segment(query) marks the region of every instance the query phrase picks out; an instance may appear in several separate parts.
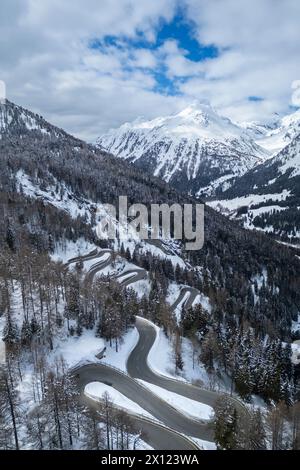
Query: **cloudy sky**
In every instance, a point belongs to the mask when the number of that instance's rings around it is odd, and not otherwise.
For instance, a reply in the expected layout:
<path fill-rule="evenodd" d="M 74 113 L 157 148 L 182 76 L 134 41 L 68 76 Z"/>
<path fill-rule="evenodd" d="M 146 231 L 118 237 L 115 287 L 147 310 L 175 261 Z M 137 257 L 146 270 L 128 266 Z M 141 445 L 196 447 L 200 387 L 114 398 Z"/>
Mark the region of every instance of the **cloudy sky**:
<path fill-rule="evenodd" d="M 0 0 L 0 77 L 6 84 L 8 98 L 41 114 L 52 122 L 85 139 L 92 140 L 110 128 L 142 116 L 149 118 L 178 111 L 195 100 L 209 102 L 223 114 L 235 120 L 260 120 L 269 118 L 276 112 L 283 114 L 293 111 L 300 103 L 300 0 L 71 0 Z"/>

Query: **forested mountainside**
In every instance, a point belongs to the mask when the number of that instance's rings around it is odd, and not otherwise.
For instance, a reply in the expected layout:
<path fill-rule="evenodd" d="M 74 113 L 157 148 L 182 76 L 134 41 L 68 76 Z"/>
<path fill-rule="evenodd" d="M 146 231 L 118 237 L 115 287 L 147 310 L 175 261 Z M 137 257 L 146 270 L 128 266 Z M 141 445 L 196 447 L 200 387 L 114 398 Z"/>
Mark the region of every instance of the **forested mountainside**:
<path fill-rule="evenodd" d="M 98 240 L 95 235 L 96 207 L 106 202 L 115 203 L 118 195 L 127 195 L 130 202 L 186 203 L 194 200 L 179 193 L 167 184 L 142 172 L 133 166 L 69 135 L 44 121 L 41 117 L 11 103 L 1 104 L 0 173 L 1 201 L 0 253 L 0 323 L 6 348 L 6 364 L 0 386 L 1 427 L 5 432 L 0 437 L 0 447 L 15 448 L 24 436 L 29 436 L 30 446 L 37 448 L 66 448 L 76 441 L 89 448 L 105 448 L 103 434 L 95 430 L 96 416 L 83 407 L 63 360 L 50 369 L 47 359 L 58 339 L 64 335 L 80 337 L 85 330 L 118 346 L 124 335 L 133 324 L 136 313 L 162 326 L 165 332 L 178 338 L 183 334 L 197 342 L 197 361 L 203 363 L 208 373 L 227 373 L 240 396 L 248 400 L 254 392 L 267 400 L 284 401 L 290 405 L 295 399 L 297 377 L 290 360 L 291 352 L 290 341 L 296 337 L 294 326 L 298 319 L 300 300 L 300 258 L 296 250 L 275 243 L 264 234 L 248 232 L 208 207 L 205 214 L 205 245 L 201 251 L 185 252 L 179 242 L 172 246 L 172 256 L 161 257 L 148 246 L 137 243 L 110 243 Z M 124 260 L 149 272 L 150 292 L 141 297 L 110 279 L 85 276 L 80 259 L 74 270 L 54 260 L 58 248 L 71 242 L 75 245 L 82 239 L 95 248 L 110 248 L 115 259 Z M 174 284 L 194 288 L 209 300 L 210 310 L 198 305 L 180 311 L 176 318 L 167 300 L 168 288 Z M 26 373 L 22 364 L 23 355 L 33 366 L 32 389 L 38 406 L 30 416 L 21 414 L 18 384 Z M 134 427 L 120 414 L 115 414 L 106 426 L 115 432 L 126 427 L 127 434 L 134 435 Z M 176 368 L 183 368 L 180 347 L 177 340 L 175 351 Z M 16 413 L 12 427 L 9 400 L 13 403 Z M 107 404 L 102 416 L 107 415 Z"/>
<path fill-rule="evenodd" d="M 128 201 L 146 203 L 153 202 L 182 203 L 192 201 L 156 178 L 152 178 L 120 160 L 66 134 L 62 131 L 48 125 L 34 115 L 8 103 L 5 108 L 5 112 L 8 116 L 6 130 L 2 133 L 1 144 L 1 167 L 2 189 L 13 198 L 22 197 L 22 171 L 28 176 L 33 184 L 40 188 L 46 188 L 63 198 L 62 193 L 66 193 L 69 200 L 73 198 L 82 210 L 80 220 L 89 227 L 93 224 L 93 204 L 108 202 L 116 204 L 118 195 L 128 195 Z M 289 337 L 292 318 L 296 321 L 297 305 L 299 299 L 298 280 L 299 260 L 293 250 L 273 243 L 262 234 L 253 234 L 241 229 L 209 208 L 206 208 L 205 221 L 205 244 L 202 250 L 188 253 L 192 265 L 200 268 L 199 282 L 205 282 L 214 293 L 218 304 L 218 295 L 224 289 L 221 303 L 224 310 L 238 315 L 242 315 L 256 327 L 260 324 L 264 330 L 269 320 L 282 337 Z M 264 288 L 259 302 L 254 302 L 249 290 L 255 285 L 255 278 L 264 278 Z M 13 200 L 8 203 L 7 225 L 16 212 L 23 212 L 24 208 L 19 203 L 13 211 Z M 17 217 L 14 229 L 16 236 L 29 224 L 22 224 Z M 29 118 L 36 120 L 36 128 L 28 127 L 27 122 Z M 47 207 L 47 197 L 38 201 Z M 34 230 L 43 233 L 38 223 Z M 4 223 L 1 228 L 4 233 L 7 228 Z M 22 118 L 22 113 L 28 117 Z M 273 295 L 277 290 L 279 295 Z M 53 228 L 48 235 L 52 235 Z"/>
<path fill-rule="evenodd" d="M 152 174 L 158 175 L 178 190 L 215 200 L 211 205 L 232 218 L 242 221 L 244 228 L 266 231 L 273 236 L 287 242 L 299 242 L 299 148 L 296 143 L 299 138 L 300 115 L 299 110 L 282 118 L 277 117 L 267 124 L 253 122 L 236 124 L 220 116 L 208 105 L 192 105 L 176 115 L 156 118 L 150 121 L 139 119 L 131 123 L 126 123 L 118 129 L 112 130 L 98 139 L 97 144 L 100 149 L 109 151 L 119 157 L 134 163 L 138 167 Z M 251 206 L 248 212 L 247 206 Z"/>
<path fill-rule="evenodd" d="M 247 171 L 263 161 L 270 154 L 256 143 L 246 130 L 220 115 L 208 105 L 200 104 L 190 106 L 175 115 L 160 117 L 150 121 L 139 119 L 131 123 L 126 123 L 118 129 L 112 130 L 98 139 L 97 144 L 100 149 L 109 151 L 119 157 L 132 162 L 137 166 L 163 179 L 173 185 L 176 189 L 198 195 L 213 195 L 217 189 L 222 190 L 230 186 L 232 178 L 243 175 Z"/>
<path fill-rule="evenodd" d="M 266 231 L 270 234 L 286 242 L 299 243 L 300 237 L 300 134 L 298 133 L 280 152 L 271 159 L 248 172 L 236 181 L 234 185 L 220 196 L 221 200 L 212 202 L 212 207 L 218 207 L 232 217 L 242 220 L 245 227 Z"/>

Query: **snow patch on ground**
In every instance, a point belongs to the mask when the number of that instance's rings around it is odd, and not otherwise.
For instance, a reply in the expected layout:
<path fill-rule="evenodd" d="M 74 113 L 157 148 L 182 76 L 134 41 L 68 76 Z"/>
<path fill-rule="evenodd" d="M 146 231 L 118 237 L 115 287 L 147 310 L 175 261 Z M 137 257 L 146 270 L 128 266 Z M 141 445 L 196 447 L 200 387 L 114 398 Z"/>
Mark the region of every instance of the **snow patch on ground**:
<path fill-rule="evenodd" d="M 101 362 L 117 368 L 121 370 L 126 373 L 127 373 L 126 363 L 129 356 L 132 351 L 136 345 L 139 339 L 139 335 L 138 331 L 135 327 L 131 329 L 124 335 L 122 343 L 119 346 L 117 353 L 114 347 L 109 346 L 109 343 L 106 343 L 106 349 L 104 358 Z"/>
<path fill-rule="evenodd" d="M 60 261 L 64 263 L 67 263 L 69 259 L 76 257 L 85 255 L 90 252 L 97 247 L 83 238 L 79 238 L 76 242 L 69 240 L 65 243 L 61 243 L 57 244 L 55 250 L 53 254 L 51 254 L 51 259 L 54 261 Z"/>
<path fill-rule="evenodd" d="M 201 294 L 197 295 L 193 302 L 193 307 L 197 305 L 197 304 L 201 304 L 202 308 L 208 312 L 209 313 L 211 313 L 212 309 L 212 308 L 209 297 L 205 296 L 203 293 L 199 293 Z"/>
<path fill-rule="evenodd" d="M 187 381 L 195 384 L 201 386 L 205 386 L 206 388 L 210 388 L 210 379 L 202 363 L 198 363 L 199 349 L 194 349 L 192 343 L 190 339 L 184 337 L 182 340 L 182 350 L 183 370 L 183 374 Z"/>
<path fill-rule="evenodd" d="M 213 418 L 214 414 L 213 408 L 209 406 L 194 400 L 185 397 L 169 391 L 165 389 L 155 385 L 142 380 L 138 379 L 138 381 L 148 388 L 156 395 L 176 409 L 180 412 L 194 419 L 205 421 L 209 421 Z"/>
<path fill-rule="evenodd" d="M 33 184 L 30 178 L 23 170 L 19 170 L 16 174 L 16 178 L 25 195 L 36 199 L 40 199 L 51 204 L 59 209 L 66 211 L 73 218 L 80 216 L 87 216 L 88 220 L 90 220 L 90 201 L 84 200 L 79 200 L 65 184 L 60 182 L 53 177 L 53 185 L 49 184 L 47 188 L 43 189 L 37 185 Z M 57 192 L 57 186 L 59 186 L 62 191 Z"/>
<path fill-rule="evenodd" d="M 172 379 L 188 382 L 209 390 L 230 391 L 230 383 L 227 377 L 223 376 L 220 378 L 215 375 L 209 375 L 205 369 L 202 363 L 198 361 L 200 351 L 198 343 L 195 347 L 190 339 L 183 337 L 181 345 L 181 351 L 183 363 L 183 371 L 176 371 L 175 364 L 173 342 L 173 338 L 167 338 L 162 329 L 155 325 L 149 320 L 141 319 L 150 323 L 156 330 L 156 339 L 149 353 L 147 360 L 149 367 L 156 373 Z"/>
<path fill-rule="evenodd" d="M 63 338 L 57 341 L 54 350 L 51 354 L 53 362 L 56 358 L 63 357 L 69 367 L 80 365 L 91 362 L 97 362 L 96 354 L 97 354 L 105 347 L 104 340 L 95 336 L 95 330 L 83 330 L 82 335 L 78 337 L 76 336 L 71 336 Z"/>
<path fill-rule="evenodd" d="M 149 367 L 156 373 L 177 380 L 186 381 L 197 384 L 201 386 L 204 385 L 208 388 L 210 383 L 209 377 L 202 364 L 197 361 L 197 351 L 193 350 L 192 342 L 187 338 L 182 338 L 182 357 L 184 365 L 183 370 L 180 374 L 176 372 L 172 340 L 172 338 L 167 338 L 162 329 L 150 322 L 149 322 L 156 330 L 156 339 L 149 353 L 147 360 Z M 194 356 L 194 368 L 193 365 L 193 354 Z"/>
<path fill-rule="evenodd" d="M 135 291 L 139 299 L 140 299 L 144 296 L 149 297 L 150 290 L 151 288 L 150 283 L 148 279 L 145 279 L 134 282 L 129 287 Z"/>
<path fill-rule="evenodd" d="M 299 365 L 300 363 L 300 340 L 296 340 L 291 344 L 292 350 L 292 359 L 291 359 L 294 365 Z"/>
<path fill-rule="evenodd" d="M 294 333 L 300 333 L 300 314 L 298 314 L 298 316 L 297 321 L 292 321 L 292 327 L 291 331 Z"/>
<path fill-rule="evenodd" d="M 173 253 L 172 254 L 172 249 L 170 246 L 172 241 L 170 239 L 170 241 L 169 245 L 166 245 L 165 249 L 170 252 L 169 254 L 165 253 L 162 248 L 159 247 L 152 243 L 147 243 L 146 241 L 141 244 L 141 252 L 145 253 L 149 252 L 154 256 L 161 259 L 166 259 L 170 260 L 174 268 L 178 265 L 183 269 L 187 266 L 183 259 L 179 256 Z M 157 243 L 159 242 L 158 240 Z"/>
<path fill-rule="evenodd" d="M 224 213 L 234 211 L 241 207 L 254 205 L 271 200 L 274 201 L 284 201 L 291 195 L 291 191 L 287 190 L 283 190 L 282 193 L 266 194 L 254 194 L 241 197 L 237 197 L 232 199 L 228 199 L 211 201 L 207 202 L 207 205 L 220 212 Z"/>
<path fill-rule="evenodd" d="M 171 340 L 166 337 L 162 329 L 157 326 L 151 322 L 147 320 L 143 319 L 144 321 L 148 321 L 156 330 L 156 338 L 152 347 L 148 355 L 147 361 L 150 368 L 155 372 L 170 378 L 175 378 L 178 380 L 185 380 L 181 377 L 175 374 L 175 364 L 174 357 Z"/>
<path fill-rule="evenodd" d="M 87 384 L 84 391 L 85 395 L 90 398 L 97 401 L 101 401 L 104 393 L 108 393 L 111 400 L 116 407 L 121 408 L 131 413 L 140 415 L 145 416 L 151 419 L 156 420 L 153 416 L 137 404 L 128 398 L 117 390 L 110 386 L 106 384 L 99 382 L 92 382 Z"/>
<path fill-rule="evenodd" d="M 170 282 L 168 288 L 168 290 L 166 298 L 166 302 L 170 304 L 171 305 L 173 305 L 179 296 L 181 288 L 182 287 L 178 284 L 174 282 Z"/>
<path fill-rule="evenodd" d="M 214 442 L 206 441 L 198 438 L 194 438 L 193 436 L 193 441 L 195 441 L 198 445 L 200 447 L 204 450 L 217 450 L 217 447 L 215 443 Z"/>

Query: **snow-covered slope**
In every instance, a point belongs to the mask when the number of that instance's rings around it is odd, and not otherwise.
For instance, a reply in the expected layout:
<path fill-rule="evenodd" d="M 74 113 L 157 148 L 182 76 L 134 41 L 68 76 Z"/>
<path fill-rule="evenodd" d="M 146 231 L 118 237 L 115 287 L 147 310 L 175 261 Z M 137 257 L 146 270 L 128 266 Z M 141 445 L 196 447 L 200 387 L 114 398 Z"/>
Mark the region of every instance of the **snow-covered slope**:
<path fill-rule="evenodd" d="M 300 129 L 299 134 L 276 155 L 263 164 L 252 170 L 236 181 L 234 185 L 218 200 L 208 203 L 214 208 L 233 218 L 243 219 L 244 227 L 249 228 L 263 230 L 281 237 L 286 241 L 292 241 L 299 245 L 300 233 Z"/>
<path fill-rule="evenodd" d="M 41 133 L 50 135 L 54 137 L 63 137 L 67 135 L 63 130 L 51 125 L 39 115 L 12 103 L 7 100 L 3 103 L 0 102 L 0 137 L 5 132 L 9 132 L 11 136 L 14 134 L 18 135 L 33 131 L 40 131 Z"/>
<path fill-rule="evenodd" d="M 100 137 L 97 142 L 99 147 L 120 157 L 134 162 L 139 166 L 171 183 L 179 189 L 199 194 L 211 194 L 217 186 L 227 188 L 232 177 L 240 176 L 269 157 L 268 152 L 255 143 L 246 131 L 226 118 L 220 116 L 210 106 L 202 104 L 200 105 L 192 105 L 177 114 L 146 121 L 139 119 L 131 123 L 126 123 L 118 129 L 112 130 L 107 134 Z"/>
<path fill-rule="evenodd" d="M 281 119 L 277 116 L 270 122 L 266 124 L 261 124 L 256 122 L 244 123 L 242 125 L 248 133 L 255 139 L 257 144 L 269 151 L 272 157 L 282 150 L 285 146 L 289 144 L 295 136 L 300 133 L 300 109 L 299 109 L 291 114 L 285 116 Z"/>

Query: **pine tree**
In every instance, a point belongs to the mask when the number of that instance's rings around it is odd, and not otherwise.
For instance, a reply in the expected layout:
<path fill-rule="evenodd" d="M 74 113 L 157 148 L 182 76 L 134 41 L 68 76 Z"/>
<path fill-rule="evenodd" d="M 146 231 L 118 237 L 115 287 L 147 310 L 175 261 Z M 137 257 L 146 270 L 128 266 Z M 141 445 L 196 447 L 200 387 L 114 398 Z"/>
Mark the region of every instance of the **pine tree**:
<path fill-rule="evenodd" d="M 214 425 L 215 433 L 215 440 L 218 449 L 233 450 L 237 448 L 237 439 L 238 421 L 237 412 L 235 408 L 230 399 L 224 396 L 216 402 L 215 413 Z"/>
<path fill-rule="evenodd" d="M 10 348 L 16 345 L 17 345 L 19 338 L 19 330 L 17 325 L 14 321 L 12 317 L 12 315 L 10 311 L 8 311 L 6 317 L 6 321 L 3 332 L 3 340 L 6 344 L 7 347 Z"/>
<path fill-rule="evenodd" d="M 16 250 L 16 237 L 15 232 L 12 226 L 10 220 L 8 223 L 6 235 L 6 241 L 9 248 L 12 252 L 15 252 Z"/>
<path fill-rule="evenodd" d="M 32 338 L 32 331 L 31 326 L 29 322 L 26 317 L 26 319 L 23 322 L 21 330 L 21 343 L 26 346 L 29 346 L 31 342 Z"/>
<path fill-rule="evenodd" d="M 19 431 L 20 429 L 20 419 L 18 393 L 15 388 L 15 384 L 12 376 L 12 372 L 10 363 L 9 361 L 8 365 L 0 370 L 0 413 L 2 424 L 3 428 L 0 432 L 0 437 L 5 440 L 5 448 L 13 448 L 19 451 L 20 447 Z M 1 435 L 3 430 L 5 435 Z M 3 445 L 0 441 L 0 447 Z"/>
<path fill-rule="evenodd" d="M 256 450 L 262 450 L 266 449 L 266 434 L 265 427 L 262 414 L 259 408 L 256 410 L 252 411 L 251 416 L 249 433 L 249 437 L 251 449 Z"/>

